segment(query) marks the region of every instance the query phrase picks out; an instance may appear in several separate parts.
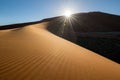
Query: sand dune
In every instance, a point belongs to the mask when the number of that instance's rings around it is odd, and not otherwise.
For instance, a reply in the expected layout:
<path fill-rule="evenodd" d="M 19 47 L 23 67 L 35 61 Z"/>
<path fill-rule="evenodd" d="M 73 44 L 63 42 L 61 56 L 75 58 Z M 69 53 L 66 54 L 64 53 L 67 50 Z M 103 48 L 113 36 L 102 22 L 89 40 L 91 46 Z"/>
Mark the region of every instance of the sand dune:
<path fill-rule="evenodd" d="M 32 25 L 17 29 L 1 30 L 0 33 L 0 80 L 120 80 L 120 65 L 103 57 L 95 53 L 84 48 L 74 44 L 68 41 L 54 35 L 48 31 L 46 29 L 47 23 L 41 23 Z"/>

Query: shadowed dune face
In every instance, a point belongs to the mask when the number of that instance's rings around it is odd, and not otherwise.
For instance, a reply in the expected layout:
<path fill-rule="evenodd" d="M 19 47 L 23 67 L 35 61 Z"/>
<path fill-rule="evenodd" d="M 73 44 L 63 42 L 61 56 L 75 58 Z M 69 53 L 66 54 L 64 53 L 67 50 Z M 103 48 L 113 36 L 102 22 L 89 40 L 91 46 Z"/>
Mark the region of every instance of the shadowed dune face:
<path fill-rule="evenodd" d="M 24 80 L 22 79 L 29 80 L 120 80 L 120 75 L 119 77 L 120 71 L 120 65 L 99 55 L 82 47 L 76 45 L 68 41 L 54 35 L 45 29 L 48 23 L 38 23 L 40 24 L 36 24 L 23 27 L 24 28 L 14 29 L 4 30 L 0 31 L 0 80 Z"/>
<path fill-rule="evenodd" d="M 65 17 L 60 17 L 55 19 L 54 19 L 48 23 L 47 28 L 47 30 L 58 36 L 70 41 L 76 43 L 77 41 L 77 37 L 73 27 L 71 23 L 70 19 L 68 19 Z"/>
<path fill-rule="evenodd" d="M 78 45 L 82 46 L 95 52 L 112 60 L 116 62 L 120 63 L 120 45 L 120 36 L 119 38 L 120 32 L 120 27 L 119 29 L 120 23 L 120 16 L 108 14 L 107 13 L 95 12 L 92 12 L 88 13 L 73 14 L 70 18 L 65 19 L 67 18 L 63 17 L 64 16 L 49 19 L 50 21 L 50 22 L 47 27 L 47 31 L 48 30 L 54 34 L 58 36 L 68 40 L 72 42 L 77 44 Z"/>

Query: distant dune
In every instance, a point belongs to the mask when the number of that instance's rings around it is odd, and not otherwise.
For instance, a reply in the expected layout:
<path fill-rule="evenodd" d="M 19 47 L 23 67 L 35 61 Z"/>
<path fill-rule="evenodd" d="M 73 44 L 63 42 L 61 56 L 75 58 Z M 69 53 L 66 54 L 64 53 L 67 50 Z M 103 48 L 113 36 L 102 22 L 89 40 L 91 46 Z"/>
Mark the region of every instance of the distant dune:
<path fill-rule="evenodd" d="M 0 30 L 0 80 L 120 80 L 120 65 L 93 52 L 75 44 L 59 37 L 53 34 L 46 29 L 49 22 L 44 22 L 40 23 L 36 23 L 22 26 L 22 25 L 16 26 L 20 28 L 7 29 L 5 30 Z"/>

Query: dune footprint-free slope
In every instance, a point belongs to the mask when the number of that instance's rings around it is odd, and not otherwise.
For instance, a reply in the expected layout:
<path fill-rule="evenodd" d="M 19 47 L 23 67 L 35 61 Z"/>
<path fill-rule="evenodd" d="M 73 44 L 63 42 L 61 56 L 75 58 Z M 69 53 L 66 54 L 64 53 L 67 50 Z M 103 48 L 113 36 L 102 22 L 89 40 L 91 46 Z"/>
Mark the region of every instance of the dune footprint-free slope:
<path fill-rule="evenodd" d="M 17 29 L 0 30 L 0 80 L 120 80 L 120 75 L 119 77 L 120 72 L 120 68 L 119 64 L 116 63 L 93 52 L 86 49 L 82 47 L 76 45 L 68 41 L 56 36 L 48 31 L 47 32 L 46 27 L 47 23 L 36 23 L 38 24 L 34 24 L 18 29 Z"/>

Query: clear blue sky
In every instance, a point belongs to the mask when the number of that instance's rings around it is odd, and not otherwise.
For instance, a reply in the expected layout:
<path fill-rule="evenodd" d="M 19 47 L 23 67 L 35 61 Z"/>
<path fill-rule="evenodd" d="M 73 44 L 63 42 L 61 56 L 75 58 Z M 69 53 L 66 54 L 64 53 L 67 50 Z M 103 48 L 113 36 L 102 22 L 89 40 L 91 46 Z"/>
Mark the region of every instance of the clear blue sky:
<path fill-rule="evenodd" d="M 50 17 L 62 15 L 62 14 L 64 11 L 64 10 L 69 8 L 70 9 L 76 13 L 81 12 L 98 11 L 99 11 L 115 14 L 120 15 L 120 0 L 0 0 L 0 25 L 3 25 L 17 23 L 25 22 L 34 21 L 40 20 L 45 18 Z"/>

